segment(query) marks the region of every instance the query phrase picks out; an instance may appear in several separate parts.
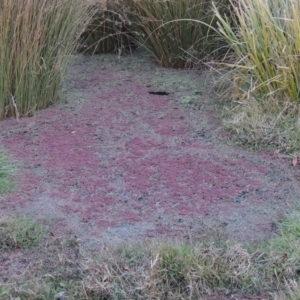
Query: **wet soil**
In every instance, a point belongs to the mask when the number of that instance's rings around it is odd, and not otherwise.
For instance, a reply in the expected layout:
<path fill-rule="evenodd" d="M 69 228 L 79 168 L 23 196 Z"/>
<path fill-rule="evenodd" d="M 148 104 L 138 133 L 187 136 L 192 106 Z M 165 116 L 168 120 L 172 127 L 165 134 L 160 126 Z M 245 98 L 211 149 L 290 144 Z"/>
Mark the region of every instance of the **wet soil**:
<path fill-rule="evenodd" d="M 209 90 L 212 84 L 210 77 L 204 70 L 176 70 L 160 68 L 142 51 L 119 58 L 115 55 L 79 56 L 67 77 L 65 87 L 66 103 L 59 104 L 37 113 L 31 118 L 22 118 L 19 123 L 14 118 L 1 122 L 0 143 L 19 164 L 16 189 L 0 199 L 1 215 L 21 214 L 47 221 L 58 229 L 72 231 L 87 245 L 93 245 L 106 240 L 113 241 L 140 240 L 144 238 L 176 238 L 201 232 L 207 227 L 214 226 L 238 240 L 255 241 L 270 238 L 276 229 L 273 223 L 280 219 L 299 195 L 299 183 L 296 170 L 287 159 L 275 156 L 273 152 L 251 152 L 232 145 L 220 126 L 214 107 L 214 96 Z"/>

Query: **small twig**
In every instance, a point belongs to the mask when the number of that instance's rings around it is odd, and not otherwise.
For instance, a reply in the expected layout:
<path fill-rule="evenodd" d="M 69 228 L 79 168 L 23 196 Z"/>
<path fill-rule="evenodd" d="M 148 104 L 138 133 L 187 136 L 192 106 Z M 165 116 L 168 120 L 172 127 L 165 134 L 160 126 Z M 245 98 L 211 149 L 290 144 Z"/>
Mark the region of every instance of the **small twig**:
<path fill-rule="evenodd" d="M 11 93 L 10 96 L 10 104 L 13 111 L 16 119 L 17 121 L 18 123 L 19 121 L 19 114 L 15 100 L 13 95 Z"/>
<path fill-rule="evenodd" d="M 120 47 L 118 50 L 118 60 L 120 63 L 122 51 Z"/>
<path fill-rule="evenodd" d="M 153 262 L 151 259 L 151 265 L 150 266 L 152 270 L 156 265 L 159 259 L 159 254 L 157 254 Z"/>

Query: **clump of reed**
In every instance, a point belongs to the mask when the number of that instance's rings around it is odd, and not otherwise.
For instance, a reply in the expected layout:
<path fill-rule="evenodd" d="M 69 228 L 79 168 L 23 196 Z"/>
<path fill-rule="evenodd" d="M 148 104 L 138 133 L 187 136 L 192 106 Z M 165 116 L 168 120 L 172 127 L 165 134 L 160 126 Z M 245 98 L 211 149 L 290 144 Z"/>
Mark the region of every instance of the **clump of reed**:
<path fill-rule="evenodd" d="M 300 100 L 300 39 L 299 35 L 300 27 L 300 2 L 293 0 L 257 0 L 249 1 L 245 0 L 237 1 L 231 0 L 231 6 L 235 17 L 224 17 L 215 6 L 214 8 L 218 21 L 218 31 L 231 47 L 231 63 L 225 64 L 225 72 L 221 80 L 223 93 L 221 97 L 230 99 L 231 103 L 223 111 L 225 115 L 224 124 L 226 128 L 235 133 L 238 141 L 256 148 L 263 146 L 270 146 L 284 152 L 299 156 L 300 152 L 299 104 Z"/>
<path fill-rule="evenodd" d="M 134 33 L 131 29 L 131 23 L 123 12 L 124 12 L 123 5 L 115 1 L 97 0 L 91 6 L 92 10 L 95 12 L 93 16 L 81 37 L 81 43 L 80 52 L 96 54 L 105 53 L 111 53 L 132 52 L 137 46 L 134 42 Z"/>
<path fill-rule="evenodd" d="M 33 114 L 35 110 L 44 108 L 58 101 L 63 75 L 77 45 L 77 40 L 89 19 L 90 15 L 89 6 L 87 2 L 83 0 L 0 0 L 0 119 L 12 116 L 19 117 Z"/>
<path fill-rule="evenodd" d="M 211 1 L 203 0 L 120 0 L 127 10 L 127 14 L 132 20 L 137 32 L 140 32 L 136 37 L 141 45 L 147 49 L 161 66 L 179 68 L 189 67 L 200 60 L 211 59 L 212 55 L 216 54 L 221 42 L 219 37 L 212 28 L 216 25 L 215 13 L 213 11 Z M 217 0 L 216 5 L 222 12 L 225 8 L 228 0 Z"/>

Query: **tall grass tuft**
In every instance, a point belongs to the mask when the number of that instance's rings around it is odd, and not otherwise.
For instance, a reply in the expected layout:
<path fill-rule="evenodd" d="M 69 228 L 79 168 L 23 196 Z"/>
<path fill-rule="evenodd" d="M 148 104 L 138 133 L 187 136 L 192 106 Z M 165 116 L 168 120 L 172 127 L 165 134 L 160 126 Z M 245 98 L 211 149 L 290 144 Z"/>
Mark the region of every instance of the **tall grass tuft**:
<path fill-rule="evenodd" d="M 225 17 L 214 7 L 218 20 L 218 29 L 220 33 L 230 46 L 233 52 L 231 63 L 227 65 L 228 69 L 223 78 L 230 85 L 226 85 L 227 95 L 234 103 L 226 113 L 225 127 L 233 131 L 243 143 L 250 144 L 255 147 L 266 146 L 274 146 L 282 151 L 299 155 L 300 151 L 299 141 L 300 137 L 299 122 L 300 80 L 300 39 L 299 35 L 300 29 L 300 2 L 296 0 L 242 0 L 238 1 L 230 0 L 235 17 Z"/>
<path fill-rule="evenodd" d="M 0 0 L 0 120 L 13 115 L 17 117 L 32 114 L 35 110 L 45 108 L 58 100 L 62 77 L 71 56 L 77 44 L 77 39 L 84 28 L 89 18 L 89 7 L 86 0 Z"/>
<path fill-rule="evenodd" d="M 13 249 L 28 249 L 32 248 L 38 244 L 42 239 L 44 234 L 45 228 L 43 228 L 41 224 L 31 219 L 25 218 L 12 218 L 4 217 L 0 216 L 0 253 L 4 251 L 9 251 Z"/>
<path fill-rule="evenodd" d="M 219 40 L 216 36 L 214 31 L 209 27 L 216 25 L 216 19 L 211 5 L 211 1 L 201 0 L 120 0 L 128 9 L 128 15 L 132 17 L 133 23 L 140 34 L 137 37 L 141 45 L 147 49 L 161 66 L 178 68 L 189 67 L 196 61 L 203 59 L 218 48 Z M 228 1 L 226 0 L 216 0 L 216 6 L 222 11 Z M 200 21 L 195 23 L 194 19 Z"/>
<path fill-rule="evenodd" d="M 94 10 L 94 14 L 81 37 L 82 44 L 80 48 L 80 52 L 96 54 L 103 53 L 112 53 L 131 52 L 136 46 L 133 42 L 133 33 L 130 29 L 130 22 L 123 13 L 123 7 L 117 1 L 97 0 L 90 6 Z"/>
<path fill-rule="evenodd" d="M 300 52 L 300 40 L 299 36 L 300 28 L 300 2 L 295 0 L 256 0 L 250 1 L 246 0 L 236 1 L 230 0 L 236 17 L 231 19 L 222 17 L 215 7 L 219 23 L 220 32 L 233 49 L 239 60 L 239 66 L 249 74 L 245 79 L 249 85 L 252 81 L 250 92 L 258 92 L 265 96 L 271 96 L 276 98 L 280 102 L 290 101 L 293 102 L 299 102 L 300 98 L 300 62 L 299 58 Z M 233 22 L 233 26 L 229 26 Z"/>

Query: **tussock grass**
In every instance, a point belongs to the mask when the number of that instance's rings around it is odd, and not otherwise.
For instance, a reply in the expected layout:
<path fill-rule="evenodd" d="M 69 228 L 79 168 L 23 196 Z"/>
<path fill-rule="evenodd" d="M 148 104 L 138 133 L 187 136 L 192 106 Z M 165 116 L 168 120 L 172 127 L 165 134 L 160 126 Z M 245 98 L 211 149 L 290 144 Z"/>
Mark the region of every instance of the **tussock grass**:
<path fill-rule="evenodd" d="M 136 37 L 141 45 L 146 48 L 161 66 L 178 68 L 191 67 L 194 63 L 205 59 L 217 49 L 220 41 L 213 30 L 209 27 L 216 25 L 216 19 L 211 5 L 211 1 L 203 0 L 165 0 L 121 0 L 121 2 L 128 11 L 128 15 L 133 21 L 133 25 L 139 33 Z M 227 0 L 218 0 L 215 5 L 222 11 L 225 6 L 228 2 Z M 196 22 L 193 20 L 199 20 L 202 22 Z"/>
<path fill-rule="evenodd" d="M 116 1 L 98 0 L 91 4 L 91 8 L 94 12 L 94 14 L 81 37 L 82 44 L 80 48 L 80 52 L 93 54 L 106 53 L 113 53 L 132 52 L 132 50 L 136 48 L 134 41 L 134 34 L 130 28 L 131 23 L 127 17 L 122 6 Z"/>
<path fill-rule="evenodd" d="M 300 67 L 299 55 L 300 51 L 300 40 L 299 36 L 300 22 L 300 2 L 294 0 L 274 1 L 270 0 L 238 1 L 230 0 L 235 17 L 223 17 L 216 7 L 214 9 L 218 19 L 219 32 L 231 47 L 232 51 L 230 58 L 230 63 L 225 64 L 225 72 L 220 80 L 222 93 L 220 97 L 228 99 L 227 109 L 223 109 L 224 127 L 235 133 L 238 141 L 256 148 L 263 146 L 270 146 L 284 152 L 300 156 L 299 136 Z"/>
<path fill-rule="evenodd" d="M 18 298 L 23 299 L 52 299 L 56 298 L 79 299 L 209 299 L 213 295 L 219 295 L 221 299 L 228 299 L 234 294 L 269 295 L 269 299 L 299 299 L 299 262 L 300 210 L 296 209 L 278 224 L 278 236 L 266 243 L 248 246 L 221 238 L 220 233 L 198 242 L 155 242 L 133 243 L 118 245 L 105 245 L 92 251 L 84 250 L 73 237 L 68 238 L 51 236 L 24 255 L 29 255 L 38 263 L 32 264 L 32 268 L 26 270 L 21 278 L 8 280 L 4 285 L 0 285 L 0 299 Z"/>
<path fill-rule="evenodd" d="M 16 218 L 0 217 L 0 251 L 5 251 L 13 249 L 29 249 L 37 245 L 41 240 L 43 236 L 44 230 L 42 226 L 34 220 L 22 218 Z"/>
<path fill-rule="evenodd" d="M 89 19 L 89 7 L 86 0 L 0 0 L 0 115 L 0 119 L 12 116 L 32 115 L 35 110 L 45 108 L 58 100 L 62 77 L 73 52 L 77 45 L 77 40 Z"/>

